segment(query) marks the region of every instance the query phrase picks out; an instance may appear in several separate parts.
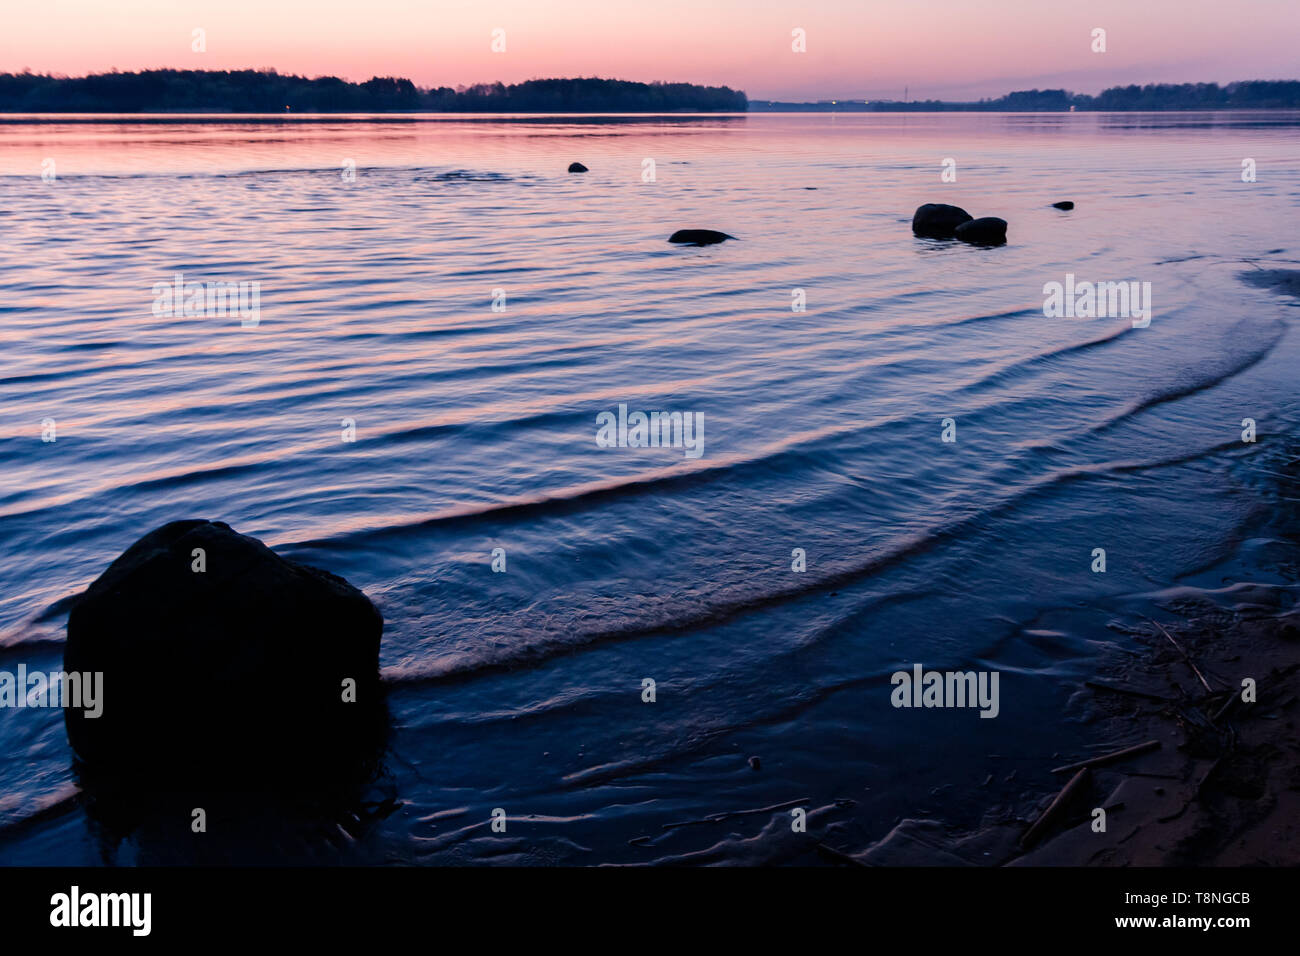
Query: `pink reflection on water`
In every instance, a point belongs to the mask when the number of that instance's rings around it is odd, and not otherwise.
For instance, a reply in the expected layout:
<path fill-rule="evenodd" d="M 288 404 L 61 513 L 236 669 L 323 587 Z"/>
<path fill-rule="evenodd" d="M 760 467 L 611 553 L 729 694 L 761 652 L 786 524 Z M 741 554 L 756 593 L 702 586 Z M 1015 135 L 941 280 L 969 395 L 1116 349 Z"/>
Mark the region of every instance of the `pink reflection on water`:
<path fill-rule="evenodd" d="M 330 117 L 243 113 L 238 118 L 216 114 L 0 114 L 0 175 L 39 175 L 45 160 L 54 159 L 58 175 L 169 173 L 225 173 L 273 169 L 329 169 L 350 160 L 360 167 L 443 166 L 470 167 L 488 155 L 512 172 L 535 166 L 537 153 L 531 142 L 537 139 L 562 140 L 576 136 L 620 136 L 633 121 L 642 136 L 655 119 L 644 114 L 577 116 L 426 114 L 383 115 L 345 114 Z M 713 131 L 746 123 L 745 114 L 676 114 L 658 119 L 662 132 Z"/>

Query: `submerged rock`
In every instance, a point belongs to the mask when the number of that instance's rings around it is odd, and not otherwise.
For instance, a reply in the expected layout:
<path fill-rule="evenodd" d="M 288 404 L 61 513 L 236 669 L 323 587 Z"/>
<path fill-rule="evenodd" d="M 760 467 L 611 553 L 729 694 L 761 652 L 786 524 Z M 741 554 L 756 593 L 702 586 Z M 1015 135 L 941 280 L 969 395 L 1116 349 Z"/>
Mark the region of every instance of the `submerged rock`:
<path fill-rule="evenodd" d="M 1075 204 L 1071 201 L 1060 201 L 1052 204 L 1053 208 L 1064 210 L 1073 210 Z"/>
<path fill-rule="evenodd" d="M 1247 272 L 1239 274 L 1239 278 L 1253 285 L 1271 290 L 1279 294 L 1289 296 L 1300 299 L 1300 270 L 1294 269 L 1262 269 L 1257 266 L 1253 272 Z M 1300 630 L 1300 617 L 1292 616 L 1296 627 Z"/>
<path fill-rule="evenodd" d="M 974 218 L 964 209 L 953 205 L 928 203 L 916 208 L 912 222 L 912 229 L 915 235 L 930 238 L 953 238 L 956 228 L 962 224 L 970 221 Z"/>
<path fill-rule="evenodd" d="M 955 229 L 955 238 L 968 243 L 983 245 L 998 245 L 1006 243 L 1007 222 L 1001 218 L 993 217 L 982 217 L 962 224 Z"/>
<path fill-rule="evenodd" d="M 588 167 L 579 162 L 572 162 L 568 168 L 568 172 L 573 173 L 583 173 L 588 171 Z"/>
<path fill-rule="evenodd" d="M 83 774 L 132 786 L 144 783 L 249 790 L 280 784 L 298 786 L 345 779 L 378 757 L 388 722 L 377 669 L 383 617 L 363 593 L 331 573 L 284 559 L 259 542 L 219 522 L 189 520 L 170 523 L 144 536 L 113 562 L 79 599 L 69 615 L 64 670 L 102 673 L 102 714 L 94 718 L 75 708 L 64 709 L 68 735 Z"/>
<path fill-rule="evenodd" d="M 667 240 L 672 243 L 688 244 L 699 246 L 718 243 L 736 238 L 727 234 L 712 230 L 700 229 L 685 229 L 674 232 Z"/>

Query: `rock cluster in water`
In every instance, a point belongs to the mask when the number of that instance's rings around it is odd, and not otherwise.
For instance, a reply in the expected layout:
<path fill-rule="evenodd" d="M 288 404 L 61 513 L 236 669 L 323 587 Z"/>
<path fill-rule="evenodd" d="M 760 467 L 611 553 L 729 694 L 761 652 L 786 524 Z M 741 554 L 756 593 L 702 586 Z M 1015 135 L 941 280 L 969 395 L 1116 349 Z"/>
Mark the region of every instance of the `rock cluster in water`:
<path fill-rule="evenodd" d="M 926 203 L 916 209 L 912 222 L 912 229 L 915 235 L 926 238 L 945 239 L 957 239 L 978 245 L 996 245 L 1005 243 L 1007 224 L 1005 220 L 995 217 L 985 217 L 976 219 L 964 209 L 953 205 Z"/>

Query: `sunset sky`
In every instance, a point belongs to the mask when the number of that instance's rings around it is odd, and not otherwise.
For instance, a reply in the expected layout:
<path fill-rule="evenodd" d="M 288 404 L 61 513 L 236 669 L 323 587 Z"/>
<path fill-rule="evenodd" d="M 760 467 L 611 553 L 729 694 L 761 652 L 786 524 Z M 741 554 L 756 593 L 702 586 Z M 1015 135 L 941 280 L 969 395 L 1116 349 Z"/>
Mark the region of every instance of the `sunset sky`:
<path fill-rule="evenodd" d="M 913 98 L 978 98 L 1030 87 L 1061 87 L 1087 93 L 1121 83 L 1295 78 L 1300 76 L 1300 2 L 1289 0 L 1094 0 L 1086 4 L 1061 0 L 744 0 L 396 0 L 50 0 L 6 5 L 0 37 L 0 72 L 25 69 L 75 75 L 112 69 L 273 67 L 284 72 L 362 80 L 374 75 L 407 76 L 423 87 L 546 76 L 605 76 L 637 80 L 681 80 L 743 88 L 753 99 L 901 98 L 906 84 Z M 1095 26 L 1107 29 L 1107 53 L 1092 53 L 1090 34 Z M 797 26 L 807 32 L 807 53 L 791 52 L 791 32 Z M 505 29 L 506 52 L 490 51 L 492 29 Z M 193 29 L 206 30 L 206 53 L 191 51 Z"/>

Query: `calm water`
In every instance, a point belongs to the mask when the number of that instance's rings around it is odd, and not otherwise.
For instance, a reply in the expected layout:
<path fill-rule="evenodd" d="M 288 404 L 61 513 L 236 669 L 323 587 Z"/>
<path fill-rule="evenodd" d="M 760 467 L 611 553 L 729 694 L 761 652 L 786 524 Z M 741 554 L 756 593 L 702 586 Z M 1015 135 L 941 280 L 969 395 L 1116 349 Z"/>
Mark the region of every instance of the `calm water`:
<path fill-rule="evenodd" d="M 1271 523 L 1279 464 L 1297 453 L 1296 314 L 1292 301 L 1238 279 L 1260 267 L 1296 267 L 1300 190 L 1296 115 L 820 115 L 586 121 L 573 118 L 301 123 L 164 120 L 0 125 L 0 668 L 58 668 L 65 616 L 54 603 L 82 589 L 140 534 L 173 518 L 214 517 L 360 585 L 382 609 L 395 732 L 385 787 L 403 806 L 345 850 L 302 847 L 301 859 L 438 862 L 816 861 L 780 806 L 797 800 L 820 839 L 853 851 L 882 838 L 900 817 L 926 815 L 966 826 L 1049 778 L 1050 756 L 1091 742 L 1072 696 L 1104 656 L 1132 645 L 1124 628 L 1179 595 L 1233 608 L 1225 581 L 1249 580 L 1280 593 L 1290 582 Z M 11 827 L 73 791 L 70 756 L 59 713 L 0 710 L 0 860 L 52 864 L 172 860 L 166 844 L 131 843 L 105 855 L 80 809 Z M 1001 672 L 1001 716 L 891 708 L 889 674 L 914 664 Z M 1044 318 L 1042 286 L 1065 277 L 1151 282 L 1153 320 Z M 596 415 L 618 407 L 702 413 L 706 450 L 597 448 Z M 153 287 L 180 272 L 190 281 L 259 281 L 261 319 L 155 316 Z M 992 250 L 913 239 L 911 211 L 930 200 L 1009 220 L 1010 243 Z M 667 234 L 688 226 L 722 229 L 740 240 L 702 249 L 670 247 Z M 666 826 L 730 811 L 756 811 L 709 824 Z M 1242 418 L 1259 422 L 1260 443 L 1240 442 Z M 511 817 L 506 835 L 485 826 L 497 806 Z M 1107 549 L 1107 574 L 1090 573 L 1093 548 Z M 940 442 L 941 419 L 956 420 L 957 442 Z M 1258 182 L 1239 181 L 1245 157 L 1257 161 Z M 944 158 L 957 160 L 957 182 L 940 183 Z M 508 572 L 491 572 L 492 549 L 505 548 Z M 791 572 L 792 549 L 806 549 L 807 572 Z M 657 702 L 641 702 L 642 679 L 657 681 Z M 269 675 L 248 706 L 291 675 Z M 794 288 L 806 290 L 807 311 L 790 310 Z M 57 442 L 41 441 L 43 419 L 56 421 Z M 342 419 L 355 420 L 356 442 L 342 442 Z"/>

